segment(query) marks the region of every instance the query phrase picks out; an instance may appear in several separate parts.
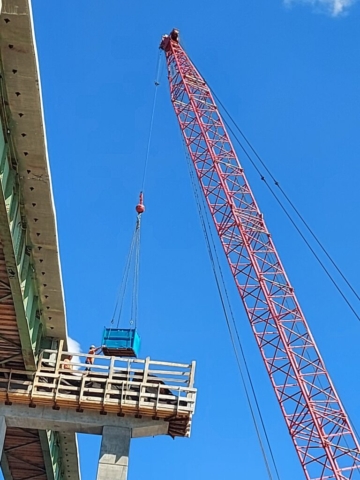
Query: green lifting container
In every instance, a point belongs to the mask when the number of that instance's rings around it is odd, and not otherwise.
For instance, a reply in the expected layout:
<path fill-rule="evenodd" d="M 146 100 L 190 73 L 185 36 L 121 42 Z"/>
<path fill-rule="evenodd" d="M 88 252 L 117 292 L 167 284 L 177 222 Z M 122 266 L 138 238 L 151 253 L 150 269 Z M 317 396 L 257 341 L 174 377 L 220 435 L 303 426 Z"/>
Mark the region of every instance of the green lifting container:
<path fill-rule="evenodd" d="M 102 350 L 105 356 L 130 357 L 137 357 L 140 349 L 140 345 L 141 341 L 139 336 L 136 330 L 132 329 L 104 328 L 102 340 Z"/>

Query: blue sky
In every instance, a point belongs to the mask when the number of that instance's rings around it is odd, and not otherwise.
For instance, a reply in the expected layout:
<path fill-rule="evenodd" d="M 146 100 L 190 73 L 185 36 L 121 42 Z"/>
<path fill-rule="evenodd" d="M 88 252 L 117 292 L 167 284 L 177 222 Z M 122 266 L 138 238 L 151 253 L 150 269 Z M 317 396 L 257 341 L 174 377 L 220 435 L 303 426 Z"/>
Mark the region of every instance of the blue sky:
<path fill-rule="evenodd" d="M 85 2 L 47 2 L 33 0 L 50 158 L 57 212 L 69 332 L 86 350 L 90 343 L 100 344 L 103 326 L 109 323 L 135 220 L 134 208 L 140 190 L 154 88 L 154 79 L 160 36 L 176 26 L 181 32 L 182 43 L 197 65 L 351 281 L 359 291 L 358 256 L 359 155 L 360 96 L 359 91 L 360 5 L 348 0 L 288 1 L 274 0 L 206 2 L 157 0 L 132 2 L 107 1 L 105 7 L 92 0 Z M 241 478 L 263 479 L 267 477 L 239 377 L 204 243 L 175 116 L 170 103 L 166 77 L 163 70 L 159 90 L 145 194 L 146 210 L 143 219 L 139 328 L 143 342 L 142 355 L 156 359 L 185 362 L 197 359 L 198 404 L 191 439 L 152 438 L 132 441 L 129 479 L 196 479 Z M 245 159 L 243 164 L 291 280 L 335 384 L 354 423 L 360 429 L 360 401 L 358 376 L 360 325 L 350 313 Z M 281 478 L 299 480 L 304 478 L 229 273 L 226 280 Z M 95 478 L 100 437 L 80 436 L 82 478 Z"/>

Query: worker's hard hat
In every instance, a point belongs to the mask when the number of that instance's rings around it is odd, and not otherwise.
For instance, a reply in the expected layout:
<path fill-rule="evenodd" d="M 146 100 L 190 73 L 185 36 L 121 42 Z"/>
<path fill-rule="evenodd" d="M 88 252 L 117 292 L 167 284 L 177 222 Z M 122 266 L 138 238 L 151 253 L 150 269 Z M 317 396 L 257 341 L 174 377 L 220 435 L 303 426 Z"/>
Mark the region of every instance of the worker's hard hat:
<path fill-rule="evenodd" d="M 97 347 L 95 345 L 91 345 L 90 348 L 90 349 L 94 349 Z"/>

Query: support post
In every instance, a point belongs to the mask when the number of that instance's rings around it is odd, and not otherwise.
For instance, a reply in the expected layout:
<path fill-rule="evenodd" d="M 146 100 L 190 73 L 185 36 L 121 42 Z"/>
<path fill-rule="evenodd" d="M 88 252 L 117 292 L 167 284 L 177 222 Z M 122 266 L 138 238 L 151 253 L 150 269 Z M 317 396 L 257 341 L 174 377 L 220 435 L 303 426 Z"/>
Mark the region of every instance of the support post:
<path fill-rule="evenodd" d="M 127 480 L 128 470 L 128 465 L 130 445 L 131 435 L 131 428 L 104 426 L 103 429 L 101 447 L 98 467 L 97 480 Z"/>

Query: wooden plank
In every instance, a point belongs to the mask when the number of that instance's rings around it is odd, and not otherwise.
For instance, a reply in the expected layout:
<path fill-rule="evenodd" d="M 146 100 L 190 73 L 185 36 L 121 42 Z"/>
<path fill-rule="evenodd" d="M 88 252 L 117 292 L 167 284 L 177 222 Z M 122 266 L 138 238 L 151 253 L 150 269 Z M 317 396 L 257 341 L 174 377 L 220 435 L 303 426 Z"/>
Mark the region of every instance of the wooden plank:
<path fill-rule="evenodd" d="M 8 401 L 20 404 L 73 409 L 77 411 L 84 411 L 103 412 L 133 416 L 140 415 L 150 418 L 163 418 L 172 422 L 169 432 L 173 436 L 186 436 L 190 430 L 190 423 L 196 401 L 196 389 L 179 385 L 180 378 L 166 379 L 167 383 L 163 383 L 160 377 L 151 378 L 148 368 L 151 364 L 148 358 L 143 362 L 144 370 L 134 372 L 129 370 L 116 371 L 114 366 L 115 360 L 111 360 L 107 376 L 104 372 L 80 371 L 73 372 L 59 368 L 61 355 L 57 357 L 57 368 L 32 372 L 18 370 L 14 379 L 14 373 L 7 369 L 2 369 L 4 377 L 8 375 L 0 385 L 0 400 L 4 398 Z M 167 382 L 172 379 L 172 384 Z M 179 425 L 174 421 L 179 420 Z M 143 381 L 147 376 L 147 382 Z"/>
<path fill-rule="evenodd" d="M 191 365 L 191 368 L 189 382 L 189 387 L 192 388 L 194 387 L 195 371 L 196 366 L 196 362 L 194 360 Z"/>

